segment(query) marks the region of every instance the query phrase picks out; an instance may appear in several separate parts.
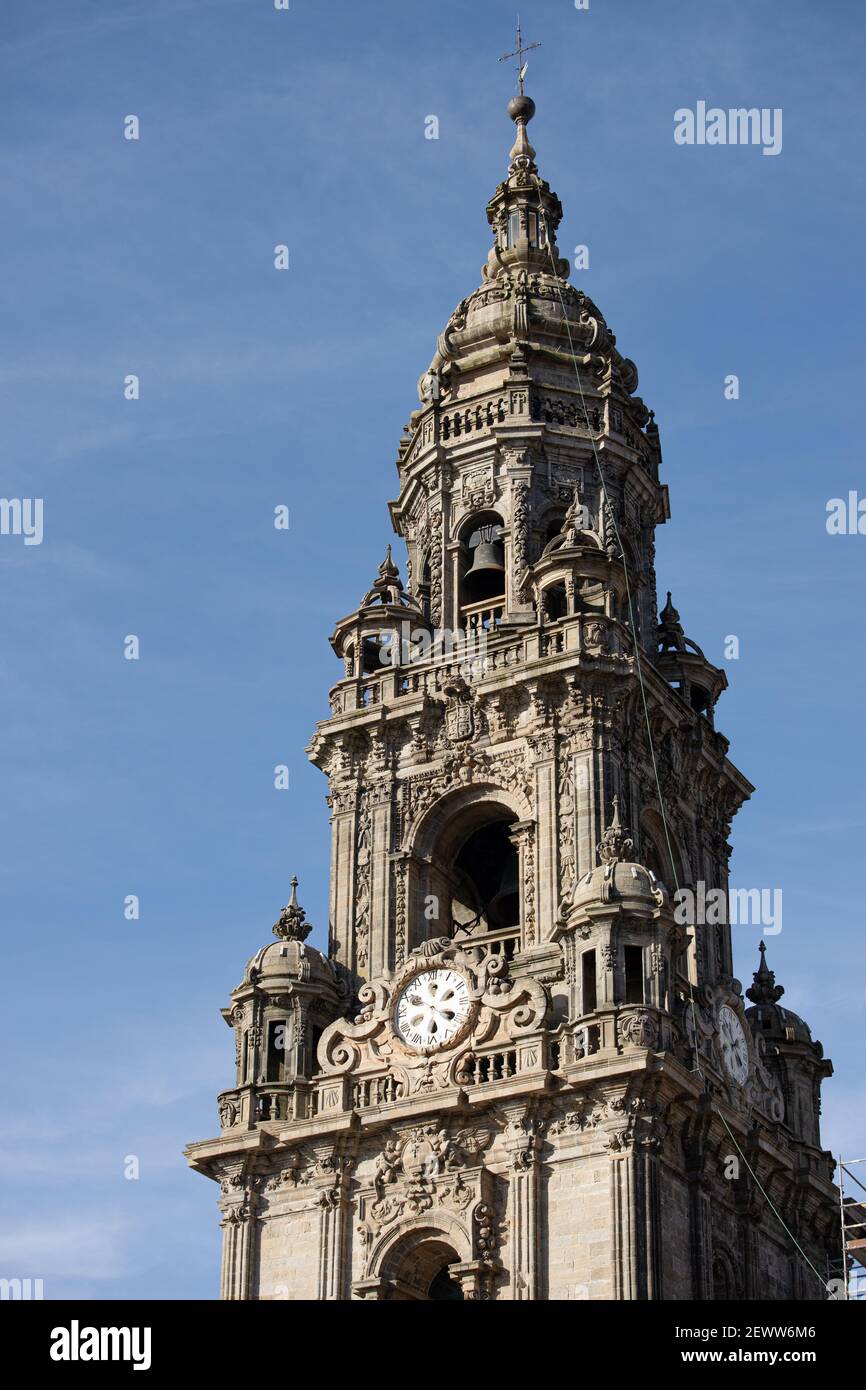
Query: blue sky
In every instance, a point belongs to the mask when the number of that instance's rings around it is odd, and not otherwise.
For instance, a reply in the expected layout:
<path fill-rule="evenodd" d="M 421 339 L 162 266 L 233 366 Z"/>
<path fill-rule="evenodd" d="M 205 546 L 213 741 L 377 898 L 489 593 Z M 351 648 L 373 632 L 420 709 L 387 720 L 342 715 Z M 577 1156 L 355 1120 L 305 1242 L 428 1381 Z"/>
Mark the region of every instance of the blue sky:
<path fill-rule="evenodd" d="M 303 755 L 337 670 L 326 636 L 370 583 L 388 540 L 396 446 L 439 332 L 456 302 L 477 285 L 489 242 L 484 206 L 507 165 L 511 73 L 495 60 L 512 45 L 514 7 L 494 0 L 369 3 L 297 0 L 282 14 L 267 0 L 65 0 L 38 6 L 9 0 L 0 19 L 2 93 L 2 496 L 45 498 L 43 545 L 0 535 L 2 778 L 0 873 L 6 991 L 2 1017 L 6 1112 L 0 1136 L 0 1274 L 44 1278 L 46 1297 L 216 1297 L 218 1286 L 217 1188 L 185 1168 L 182 1145 L 216 1131 L 215 1094 L 233 1079 L 233 1041 L 218 1012 L 286 900 L 293 870 L 319 946 L 325 944 L 328 838 L 324 780 Z M 863 9 L 857 2 L 593 0 L 587 13 L 565 0 L 523 1 L 524 31 L 544 44 L 529 64 L 539 165 L 566 207 L 560 247 L 590 246 L 590 269 L 573 277 L 600 305 L 659 420 L 673 520 L 658 533 L 659 591 L 671 588 L 688 633 L 720 664 L 726 634 L 741 638 L 717 720 L 757 793 L 734 823 L 733 883 L 783 888 L 784 930 L 770 941 L 769 962 L 837 1066 L 824 1100 L 824 1143 L 865 1157 L 862 715 L 866 536 L 828 536 L 826 501 L 866 487 L 860 415 L 864 312 Z M 783 108 L 783 152 L 674 145 L 674 110 L 697 104 Z M 757 962 L 757 930 L 735 929 L 735 967 L 746 984 Z M 273 270 L 274 244 L 290 246 L 291 270 Z M 290 791 L 273 789 L 274 764 L 289 764 Z M 140 636 L 141 660 L 122 659 L 126 634 Z M 123 140 L 123 118 L 139 115 L 141 140 Z M 126 374 L 140 375 L 141 400 L 123 399 Z M 288 534 L 271 526 L 277 504 L 291 508 Z M 140 895 L 140 921 L 124 920 L 123 899 Z M 727 374 L 740 376 L 740 400 L 724 400 Z M 123 1179 L 128 1154 L 140 1158 L 140 1180 Z M 426 115 L 439 116 L 440 139 L 424 139 Z"/>

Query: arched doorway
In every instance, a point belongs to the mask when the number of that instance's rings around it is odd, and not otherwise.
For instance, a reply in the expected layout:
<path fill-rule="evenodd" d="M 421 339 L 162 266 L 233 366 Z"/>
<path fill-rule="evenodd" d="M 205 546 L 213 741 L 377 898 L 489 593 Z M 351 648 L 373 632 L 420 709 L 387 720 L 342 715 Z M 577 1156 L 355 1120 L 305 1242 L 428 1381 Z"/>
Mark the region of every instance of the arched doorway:
<path fill-rule="evenodd" d="M 382 1276 L 391 1287 L 390 1299 L 400 1301 L 463 1301 L 464 1295 L 459 1281 L 452 1276 L 451 1267 L 459 1263 L 459 1257 L 453 1246 L 439 1235 L 428 1231 L 415 1233 L 393 1249 L 383 1263 Z"/>
<path fill-rule="evenodd" d="M 458 1281 L 454 1279 L 450 1272 L 449 1265 L 445 1264 L 433 1279 L 428 1292 L 428 1300 L 433 1301 L 463 1301 L 464 1297 L 462 1288 Z"/>

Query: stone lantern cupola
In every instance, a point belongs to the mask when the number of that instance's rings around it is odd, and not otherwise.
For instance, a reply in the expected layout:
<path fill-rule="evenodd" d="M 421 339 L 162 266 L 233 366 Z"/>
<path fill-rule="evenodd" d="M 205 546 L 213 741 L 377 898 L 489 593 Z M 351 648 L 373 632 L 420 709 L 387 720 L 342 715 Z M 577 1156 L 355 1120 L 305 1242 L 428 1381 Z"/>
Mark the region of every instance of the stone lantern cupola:
<path fill-rule="evenodd" d="M 485 281 L 494 280 L 502 274 L 519 270 L 550 273 L 552 260 L 560 279 L 567 280 L 570 268 L 568 261 L 559 257 L 555 236 L 563 215 L 561 202 L 548 183 L 539 177 L 534 149 L 529 141 L 527 127 L 536 110 L 534 100 L 521 93 L 508 103 L 508 113 L 516 127 L 516 139 L 511 151 L 507 178 L 499 184 L 487 207 L 487 217 L 494 234 L 494 242 L 482 271 Z"/>
<path fill-rule="evenodd" d="M 675 922 L 666 888 L 647 867 L 635 862 L 632 832 L 620 823 L 619 798 L 614 795 L 612 818 L 597 847 L 598 864 L 577 882 L 562 903 L 555 935 L 566 952 L 566 979 L 571 980 L 570 1009 L 583 1025 L 583 1055 L 609 1049 L 664 1048 L 671 1046 L 672 986 L 687 939 L 684 929 Z"/>
<path fill-rule="evenodd" d="M 697 643 L 686 637 L 679 613 L 672 603 L 672 595 L 668 592 L 665 606 L 660 613 L 657 631 L 658 654 L 655 658 L 656 668 L 678 691 L 695 712 L 704 714 L 712 721 L 715 704 L 728 684 L 725 672 L 711 663 Z"/>
<path fill-rule="evenodd" d="M 812 1039 L 810 1027 L 799 1015 L 781 1006 L 779 1000 L 785 992 L 784 987 L 776 984 L 775 973 L 767 967 L 765 943 L 759 945 L 760 963 L 746 994 L 753 1004 L 745 1012 L 755 1038 L 763 1041 L 767 1068 L 778 1077 L 785 1103 L 785 1122 L 809 1144 L 819 1148 L 820 1083 L 833 1073 L 832 1062 L 824 1057 L 822 1043 Z"/>
<path fill-rule="evenodd" d="M 246 964 L 242 983 L 232 992 L 229 1006 L 220 1012 L 236 1036 L 236 1086 L 218 1097 L 222 1129 L 253 1128 L 260 1122 L 303 1117 L 307 1112 L 310 1079 L 316 1069 L 316 1046 L 323 1030 L 346 1006 L 346 991 L 331 960 L 305 942 L 313 929 L 297 899 L 298 877 L 291 878 L 291 895 L 272 930 L 277 940 L 261 948 Z"/>
<path fill-rule="evenodd" d="M 344 687 L 332 691 L 332 708 L 355 708 L 357 704 L 378 703 L 383 693 L 379 685 L 363 685 L 365 677 L 384 677 L 391 667 L 391 675 L 401 664 L 402 651 L 410 636 L 402 624 L 419 620 L 422 608 L 405 591 L 389 544 L 375 581 L 363 598 L 357 610 L 339 621 L 331 638 L 331 646 L 344 663 Z"/>
<path fill-rule="evenodd" d="M 607 637 L 608 623 L 618 619 L 627 624 L 629 619 L 627 582 L 622 555 L 617 547 L 612 529 L 605 536 L 593 529 L 588 508 L 576 489 L 559 531 L 545 546 L 538 560 L 526 570 L 521 580 L 521 593 L 530 597 L 542 624 L 572 618 L 578 613 L 602 619 L 603 626 L 593 631 L 598 639 L 603 633 L 612 648 L 613 639 Z M 552 636 L 551 643 L 556 650 L 561 648 Z"/>

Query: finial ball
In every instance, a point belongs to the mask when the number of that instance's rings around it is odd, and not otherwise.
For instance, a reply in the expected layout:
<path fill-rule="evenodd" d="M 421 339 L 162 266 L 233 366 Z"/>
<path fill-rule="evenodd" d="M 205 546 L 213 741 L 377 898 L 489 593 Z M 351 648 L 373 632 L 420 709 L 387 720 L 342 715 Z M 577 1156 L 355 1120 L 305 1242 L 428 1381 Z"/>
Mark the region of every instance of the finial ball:
<path fill-rule="evenodd" d="M 522 120 L 527 123 L 533 118 L 536 108 L 534 101 L 528 96 L 522 94 L 514 97 L 509 101 L 507 109 L 510 118 L 516 122 Z"/>

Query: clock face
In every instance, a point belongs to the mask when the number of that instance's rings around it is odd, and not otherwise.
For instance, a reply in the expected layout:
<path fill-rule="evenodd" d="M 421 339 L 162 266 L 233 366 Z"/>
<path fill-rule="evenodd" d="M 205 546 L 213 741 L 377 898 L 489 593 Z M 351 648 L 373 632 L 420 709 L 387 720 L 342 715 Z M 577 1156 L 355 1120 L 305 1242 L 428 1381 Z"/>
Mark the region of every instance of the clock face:
<path fill-rule="evenodd" d="M 427 1052 L 437 1050 L 448 1044 L 462 1031 L 470 1016 L 471 1002 L 468 984 L 462 975 L 451 969 L 442 968 L 430 970 L 416 975 L 405 987 L 398 998 L 394 1019 L 396 1031 L 404 1043 L 414 1049 Z"/>
<path fill-rule="evenodd" d="M 728 1005 L 723 1005 L 718 1014 L 720 1046 L 724 1065 L 729 1075 L 740 1085 L 745 1084 L 749 1074 L 749 1053 L 744 1031 L 737 1015 Z"/>

